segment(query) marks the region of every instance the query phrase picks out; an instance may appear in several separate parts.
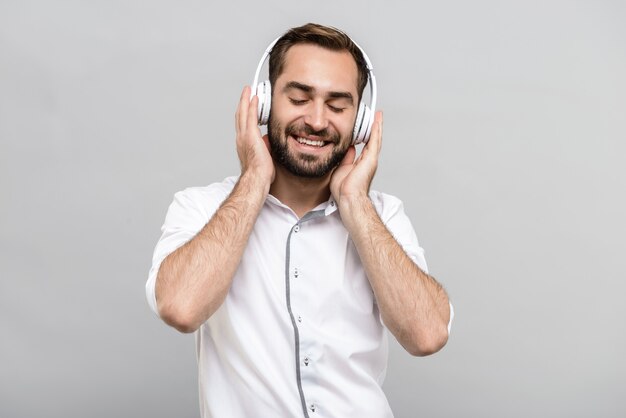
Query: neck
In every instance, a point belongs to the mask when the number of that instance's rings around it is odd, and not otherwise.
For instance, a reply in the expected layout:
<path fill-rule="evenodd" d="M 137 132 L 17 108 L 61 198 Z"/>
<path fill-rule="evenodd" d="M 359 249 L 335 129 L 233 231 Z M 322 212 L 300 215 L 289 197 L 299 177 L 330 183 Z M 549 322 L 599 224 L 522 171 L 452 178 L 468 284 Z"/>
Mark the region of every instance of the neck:
<path fill-rule="evenodd" d="M 270 194 L 271 194 L 294 211 L 299 218 L 303 216 L 308 212 L 330 197 L 330 180 L 332 172 L 323 177 L 317 178 L 307 178 L 296 176 L 287 171 L 279 165 L 275 165 L 275 178 L 270 188 Z"/>

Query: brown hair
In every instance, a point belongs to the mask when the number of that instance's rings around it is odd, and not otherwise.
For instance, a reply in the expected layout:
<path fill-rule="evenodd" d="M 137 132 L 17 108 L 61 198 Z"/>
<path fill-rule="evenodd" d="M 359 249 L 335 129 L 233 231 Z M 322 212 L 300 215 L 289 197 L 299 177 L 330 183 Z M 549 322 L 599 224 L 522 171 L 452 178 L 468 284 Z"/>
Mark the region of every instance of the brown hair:
<path fill-rule="evenodd" d="M 299 44 L 311 44 L 335 51 L 346 51 L 350 53 L 354 59 L 356 63 L 358 71 L 358 82 L 357 89 L 360 101 L 364 88 L 367 84 L 369 71 L 368 71 L 366 62 L 361 51 L 347 34 L 335 28 L 311 23 L 302 26 L 290 29 L 280 38 L 273 47 L 270 55 L 269 66 L 269 76 L 272 86 L 274 86 L 278 77 L 282 73 L 285 62 L 285 56 L 288 50 L 293 46 Z"/>

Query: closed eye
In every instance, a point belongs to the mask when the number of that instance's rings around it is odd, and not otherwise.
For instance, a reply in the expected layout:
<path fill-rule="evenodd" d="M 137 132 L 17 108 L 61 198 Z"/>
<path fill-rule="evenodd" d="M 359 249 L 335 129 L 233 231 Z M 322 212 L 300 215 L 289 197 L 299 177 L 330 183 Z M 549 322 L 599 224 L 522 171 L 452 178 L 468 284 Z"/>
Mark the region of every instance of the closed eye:
<path fill-rule="evenodd" d="M 332 111 L 336 113 L 341 113 L 346 109 L 344 108 L 338 107 L 330 105 L 328 105 L 331 110 Z"/>
<path fill-rule="evenodd" d="M 289 98 L 290 102 L 295 105 L 300 106 L 300 105 L 304 105 L 307 101 L 306 99 L 299 99 Z"/>

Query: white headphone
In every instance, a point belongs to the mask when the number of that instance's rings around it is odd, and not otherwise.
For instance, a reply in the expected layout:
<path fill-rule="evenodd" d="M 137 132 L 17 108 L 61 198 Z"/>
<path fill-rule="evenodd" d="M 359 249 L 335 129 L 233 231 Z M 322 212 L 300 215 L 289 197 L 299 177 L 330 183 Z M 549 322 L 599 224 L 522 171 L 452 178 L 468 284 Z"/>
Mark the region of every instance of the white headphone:
<path fill-rule="evenodd" d="M 358 109 L 353 132 L 353 145 L 367 142 L 369 138 L 374 119 L 377 94 L 376 78 L 373 72 L 373 67 L 369 58 L 362 48 L 353 41 L 363 56 L 368 70 L 368 80 L 370 87 L 370 108 L 361 101 Z M 252 85 L 252 92 L 256 92 L 258 99 L 258 120 L 260 125 L 265 125 L 268 123 L 271 105 L 271 84 L 269 80 L 259 83 L 259 76 L 262 66 L 268 58 L 274 45 L 282 36 L 273 41 L 266 49 L 257 67 Z"/>

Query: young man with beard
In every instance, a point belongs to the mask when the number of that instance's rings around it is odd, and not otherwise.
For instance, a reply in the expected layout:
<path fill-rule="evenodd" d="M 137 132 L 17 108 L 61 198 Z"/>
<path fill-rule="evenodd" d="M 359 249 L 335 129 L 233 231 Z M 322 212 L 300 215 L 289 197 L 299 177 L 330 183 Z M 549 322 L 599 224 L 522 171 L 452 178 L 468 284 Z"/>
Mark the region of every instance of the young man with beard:
<path fill-rule="evenodd" d="M 262 137 L 258 124 L 256 96 L 251 99 L 250 87 L 244 88 L 236 114 L 236 146 L 241 165 L 240 175 L 206 187 L 190 188 L 176 194 L 167 215 L 146 288 L 149 303 L 165 322 L 183 332 L 196 332 L 202 417 L 389 417 L 393 415 L 381 387 L 387 364 L 386 327 L 410 354 L 422 356 L 437 352 L 447 342 L 451 312 L 446 292 L 427 272 L 423 252 L 399 199 L 369 190 L 377 165 L 382 139 L 382 114 L 377 112 L 369 141 L 356 160 L 352 137 L 358 106 L 368 79 L 368 68 L 360 50 L 345 34 L 333 28 L 310 24 L 289 30 L 273 47 L 270 60 L 271 109 L 267 136 Z"/>

